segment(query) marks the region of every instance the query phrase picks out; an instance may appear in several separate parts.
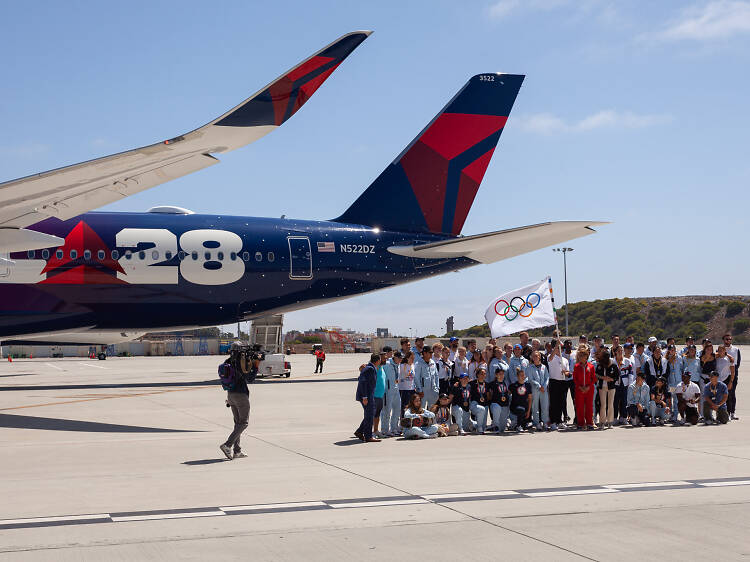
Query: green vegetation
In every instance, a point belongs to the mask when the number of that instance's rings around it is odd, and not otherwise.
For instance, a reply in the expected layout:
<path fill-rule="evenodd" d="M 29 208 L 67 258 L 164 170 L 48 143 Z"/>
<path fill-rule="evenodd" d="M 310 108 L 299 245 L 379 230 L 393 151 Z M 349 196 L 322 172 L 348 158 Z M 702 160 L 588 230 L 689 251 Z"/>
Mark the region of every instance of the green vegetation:
<path fill-rule="evenodd" d="M 738 343 L 750 340 L 747 333 L 750 328 L 748 297 L 740 298 L 736 297 L 731 300 L 707 299 L 703 297 L 666 297 L 633 299 L 629 298 L 586 301 L 569 304 L 569 334 L 576 337 L 581 334 L 600 335 L 608 340 L 616 333 L 623 338 L 630 335 L 642 341 L 652 335 L 660 339 L 674 337 L 681 343 L 690 334 L 699 341 L 704 337 L 719 338 L 725 332 L 731 329 L 736 336 L 744 336 L 737 339 Z M 490 333 L 486 323 L 461 330 L 457 330 L 445 336 L 470 337 L 489 337 Z M 530 331 L 531 336 L 552 336 L 554 326 Z M 559 327 L 564 331 L 565 306 L 558 310 Z"/>

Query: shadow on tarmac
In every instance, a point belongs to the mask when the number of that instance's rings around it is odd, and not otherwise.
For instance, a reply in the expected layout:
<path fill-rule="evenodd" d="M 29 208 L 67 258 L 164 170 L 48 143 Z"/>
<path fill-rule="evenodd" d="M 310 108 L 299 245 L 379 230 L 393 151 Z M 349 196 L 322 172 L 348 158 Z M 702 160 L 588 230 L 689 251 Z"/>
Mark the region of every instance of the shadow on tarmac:
<path fill-rule="evenodd" d="M 184 430 L 153 427 L 135 426 L 54 418 L 50 418 L 0 413 L 0 428 L 28 429 L 60 431 L 94 432 L 99 433 L 167 433 L 200 432 L 196 430 Z"/>
<path fill-rule="evenodd" d="M 225 462 L 229 462 L 229 459 L 223 458 L 214 458 L 210 459 L 205 459 L 189 461 L 185 461 L 180 464 L 191 466 L 195 466 L 206 465 Z"/>
<path fill-rule="evenodd" d="M 172 382 L 119 383 L 99 384 L 72 384 L 7 386 L 7 387 L 0 386 L 0 392 L 7 391 L 28 391 L 61 390 L 102 389 L 152 388 L 217 386 L 215 387 L 219 387 L 220 383 L 218 379 L 204 381 Z M 356 382 L 357 378 L 331 379 L 277 379 L 256 379 L 253 384 L 267 384 L 271 383 L 292 384 L 338 382 Z"/>

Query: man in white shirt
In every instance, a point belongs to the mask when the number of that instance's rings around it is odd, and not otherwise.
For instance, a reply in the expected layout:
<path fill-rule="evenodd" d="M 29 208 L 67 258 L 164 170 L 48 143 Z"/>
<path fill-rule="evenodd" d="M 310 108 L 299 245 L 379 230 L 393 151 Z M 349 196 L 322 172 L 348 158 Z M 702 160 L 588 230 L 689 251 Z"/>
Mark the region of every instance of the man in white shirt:
<path fill-rule="evenodd" d="M 566 378 L 570 371 L 568 360 L 561 356 L 560 344 L 558 340 L 552 340 L 551 345 L 551 349 L 547 357 L 548 370 L 549 374 L 550 426 L 550 430 L 556 430 L 559 424 L 563 424 L 563 401 L 567 399 L 567 386 Z"/>
<path fill-rule="evenodd" d="M 680 425 L 684 425 L 686 421 L 691 425 L 695 425 L 698 423 L 699 415 L 698 407 L 701 396 L 701 392 L 699 386 L 695 383 L 691 381 L 691 377 L 689 372 L 682 373 L 682 382 L 678 384 L 675 390 L 678 402 L 678 411 L 682 419 L 679 421 Z"/>
<path fill-rule="evenodd" d="M 727 408 L 731 420 L 736 420 L 740 419 L 735 415 L 736 403 L 736 390 L 738 383 L 738 371 L 741 361 L 741 354 L 739 349 L 732 344 L 732 334 L 726 333 L 723 337 L 724 346 L 728 355 L 733 358 L 734 374 L 734 378 L 731 385 L 729 388 L 729 397 L 727 401 Z"/>
<path fill-rule="evenodd" d="M 635 347 L 636 351 L 633 355 L 635 374 L 644 372 L 645 364 L 646 360 L 648 356 L 645 353 L 644 344 L 640 342 Z"/>
<path fill-rule="evenodd" d="M 451 337 L 449 341 L 449 349 L 450 347 L 449 360 L 454 363 L 456 357 L 458 353 L 459 341 L 457 337 Z"/>

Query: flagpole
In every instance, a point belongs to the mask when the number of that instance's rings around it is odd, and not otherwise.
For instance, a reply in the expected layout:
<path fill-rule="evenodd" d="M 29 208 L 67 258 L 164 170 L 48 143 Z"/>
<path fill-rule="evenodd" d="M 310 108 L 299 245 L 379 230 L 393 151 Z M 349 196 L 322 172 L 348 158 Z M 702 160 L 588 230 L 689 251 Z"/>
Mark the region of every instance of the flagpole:
<path fill-rule="evenodd" d="M 549 289 L 551 298 L 552 304 L 555 320 L 555 330 L 557 333 L 556 339 L 561 339 L 558 323 L 557 312 L 555 306 L 554 295 L 552 286 L 551 281 L 551 276 L 548 276 Z"/>

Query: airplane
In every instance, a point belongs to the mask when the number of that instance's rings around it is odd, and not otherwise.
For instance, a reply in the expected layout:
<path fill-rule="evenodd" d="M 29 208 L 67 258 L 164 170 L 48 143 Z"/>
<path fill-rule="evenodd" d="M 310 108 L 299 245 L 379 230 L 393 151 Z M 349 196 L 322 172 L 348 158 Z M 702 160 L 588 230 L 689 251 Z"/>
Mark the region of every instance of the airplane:
<path fill-rule="evenodd" d="M 90 212 L 104 205 L 218 163 L 214 155 L 240 148 L 270 133 L 298 111 L 347 56 L 372 33 L 366 30 L 348 33 L 312 55 L 231 110 L 196 130 L 144 147 L 10 181 L 0 183 L 0 339 L 1 343 L 110 344 L 133 340 L 148 332 L 221 325 L 315 306 L 484 263 L 494 262 L 594 233 L 595 221 L 556 221 L 473 235 L 460 234 L 525 76 L 491 72 L 473 75 L 437 115 L 340 216 L 326 221 L 197 214 L 177 206 L 157 206 L 143 213 Z M 380 213 L 383 201 L 399 201 L 399 213 Z"/>

